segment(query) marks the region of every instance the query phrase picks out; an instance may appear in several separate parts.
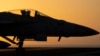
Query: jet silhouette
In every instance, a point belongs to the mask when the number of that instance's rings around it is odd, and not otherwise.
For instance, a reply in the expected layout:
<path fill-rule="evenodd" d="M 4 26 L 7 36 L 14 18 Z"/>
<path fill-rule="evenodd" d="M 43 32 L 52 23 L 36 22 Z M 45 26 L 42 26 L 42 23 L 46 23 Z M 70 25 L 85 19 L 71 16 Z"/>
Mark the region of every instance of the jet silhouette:
<path fill-rule="evenodd" d="M 57 36 L 59 37 L 58 41 L 62 40 L 61 39 L 61 37 L 74 37 L 89 36 L 99 34 L 99 32 L 97 32 L 97 31 L 85 26 L 80 25 L 73 23 L 62 20 L 55 19 L 40 12 L 36 10 L 34 10 L 34 16 L 30 10 L 19 10 L 20 12 L 20 14 L 18 14 L 8 11 L 10 12 L 0 12 L 0 34 L 1 36 L 14 44 L 20 45 L 19 46 L 19 48 L 22 48 L 23 44 L 23 41 L 26 39 L 33 39 L 37 41 L 47 41 L 47 36 Z M 12 40 L 6 37 L 7 36 L 14 36 L 14 39 Z M 16 38 L 20 40 L 19 41 L 18 43 L 14 42 L 14 41 Z"/>

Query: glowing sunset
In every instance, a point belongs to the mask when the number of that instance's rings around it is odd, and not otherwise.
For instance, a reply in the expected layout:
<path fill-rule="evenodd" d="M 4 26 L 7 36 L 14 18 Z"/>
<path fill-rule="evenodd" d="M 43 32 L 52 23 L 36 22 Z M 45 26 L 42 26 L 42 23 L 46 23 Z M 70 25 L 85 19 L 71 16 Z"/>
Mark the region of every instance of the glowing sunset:
<path fill-rule="evenodd" d="M 100 0 L 8 0 L 10 1 L 2 0 L 4 1 L 0 1 L 0 10 L 1 12 L 5 11 L 9 11 L 19 9 L 34 9 L 39 11 L 47 15 L 56 19 L 59 19 L 74 23 L 81 25 L 83 25 L 89 27 L 98 31 L 99 33 L 100 31 L 100 23 L 99 25 L 100 19 Z M 42 47 L 40 46 L 45 47 L 100 47 L 99 41 L 100 39 L 100 34 L 97 35 L 84 37 L 74 37 L 66 38 L 62 38 L 60 42 L 56 41 L 59 39 L 57 37 L 53 38 L 54 37 L 48 37 L 48 41 L 46 42 L 30 41 L 25 41 L 24 43 L 24 47 Z M 0 38 L 0 40 L 5 41 L 7 41 L 2 38 Z M 12 44 L 11 48 L 12 47 L 16 47 L 17 46 Z M 9 37 L 12 38 L 12 36 Z"/>

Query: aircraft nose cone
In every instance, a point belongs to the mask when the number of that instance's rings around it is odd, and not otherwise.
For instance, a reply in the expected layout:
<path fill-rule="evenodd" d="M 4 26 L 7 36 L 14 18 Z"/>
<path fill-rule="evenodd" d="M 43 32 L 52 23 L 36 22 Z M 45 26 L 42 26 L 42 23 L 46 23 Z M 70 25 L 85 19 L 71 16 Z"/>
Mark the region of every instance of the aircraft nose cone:
<path fill-rule="evenodd" d="M 91 29 L 88 29 L 87 32 L 84 32 L 88 35 L 95 35 L 99 34 L 99 32 L 95 30 Z"/>
<path fill-rule="evenodd" d="M 84 27 L 80 29 L 79 32 L 77 31 L 81 36 L 88 36 L 95 35 L 99 34 L 99 32 L 90 28 L 88 28 Z"/>

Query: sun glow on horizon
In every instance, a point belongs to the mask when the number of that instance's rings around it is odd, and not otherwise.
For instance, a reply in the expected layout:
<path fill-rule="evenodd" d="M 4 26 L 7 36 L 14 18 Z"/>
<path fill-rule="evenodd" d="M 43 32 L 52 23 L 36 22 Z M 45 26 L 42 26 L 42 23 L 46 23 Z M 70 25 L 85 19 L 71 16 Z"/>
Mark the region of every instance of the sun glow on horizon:
<path fill-rule="evenodd" d="M 44 13 L 45 14 L 50 16 L 56 19 L 59 19 L 64 20 L 70 22 L 71 22 L 82 25 L 87 26 L 96 30 L 100 32 L 100 21 L 99 23 L 100 19 L 100 0 L 8 0 L 10 1 L 4 0 L 0 0 L 0 9 L 1 13 L 3 11 L 7 11 L 19 9 L 34 9 Z M 95 46 L 100 47 L 99 41 L 100 37 L 100 34 L 98 35 L 91 36 L 87 37 L 89 36 L 85 37 L 78 37 L 80 38 L 76 37 L 66 38 L 62 38 L 61 42 L 57 42 L 57 39 L 59 38 L 48 38 L 48 41 L 44 43 L 45 42 L 39 42 L 35 41 L 37 42 L 33 41 L 32 43 L 34 44 L 31 45 L 30 43 L 32 42 L 27 42 L 26 40 L 25 45 L 27 46 L 35 46 L 33 45 L 42 46 L 48 46 L 52 45 L 50 46 L 54 45 L 59 47 L 60 46 L 66 47 L 69 46 L 79 46 L 77 47 L 84 46 Z M 0 40 L 2 40 L 7 41 L 2 38 L 0 38 Z"/>

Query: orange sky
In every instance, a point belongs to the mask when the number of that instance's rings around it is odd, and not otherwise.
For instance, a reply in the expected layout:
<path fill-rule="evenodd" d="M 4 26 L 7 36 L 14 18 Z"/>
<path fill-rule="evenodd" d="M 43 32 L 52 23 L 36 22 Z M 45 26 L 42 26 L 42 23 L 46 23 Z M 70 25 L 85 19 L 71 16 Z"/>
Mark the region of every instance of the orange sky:
<path fill-rule="evenodd" d="M 71 22 L 79 24 L 90 27 L 100 32 L 100 22 L 99 24 L 100 20 L 100 0 L 8 0 L 10 1 L 4 0 L 0 0 L 0 11 L 5 11 L 17 9 L 35 9 L 44 13 L 48 15 L 57 19 L 61 19 Z M 59 46 L 66 47 L 76 47 L 74 46 L 79 47 L 89 47 L 87 46 L 92 47 L 100 47 L 100 43 L 99 45 L 100 41 L 99 41 L 100 39 L 100 34 L 98 35 L 86 37 L 80 37 L 76 38 L 78 37 L 62 38 L 61 42 L 57 42 L 57 38 L 48 38 L 48 41 L 46 42 L 35 42 L 37 41 L 29 42 L 25 42 L 25 44 L 23 45 L 28 46 L 32 46 L 30 47 L 37 46 L 48 46 L 61 47 Z M 0 40 L 3 40 L 1 37 Z M 34 44 L 29 44 L 32 43 Z M 11 45 L 14 46 L 16 45 Z"/>

